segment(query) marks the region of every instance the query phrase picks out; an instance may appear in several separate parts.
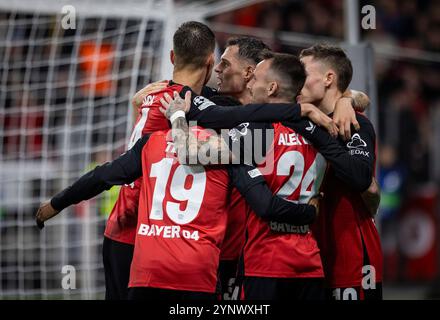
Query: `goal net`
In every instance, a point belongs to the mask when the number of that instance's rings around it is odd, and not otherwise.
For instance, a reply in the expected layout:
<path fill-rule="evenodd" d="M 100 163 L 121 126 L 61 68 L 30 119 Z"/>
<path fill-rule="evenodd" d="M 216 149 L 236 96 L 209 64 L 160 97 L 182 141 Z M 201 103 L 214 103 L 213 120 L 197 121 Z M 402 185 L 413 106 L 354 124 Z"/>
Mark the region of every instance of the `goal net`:
<path fill-rule="evenodd" d="M 39 204 L 69 185 L 81 175 L 98 164 L 107 161 L 124 152 L 132 126 L 131 98 L 137 90 L 153 80 L 171 77 L 165 42 L 170 43 L 170 29 L 167 25 L 172 13 L 172 1 L 161 0 L 83 1 L 0 0 L 0 179 L 0 299 L 94 299 L 104 297 L 104 277 L 101 254 L 102 235 L 106 219 L 118 194 L 118 189 L 114 188 L 93 200 L 68 209 L 47 223 L 41 232 L 35 227 L 34 216 Z"/>

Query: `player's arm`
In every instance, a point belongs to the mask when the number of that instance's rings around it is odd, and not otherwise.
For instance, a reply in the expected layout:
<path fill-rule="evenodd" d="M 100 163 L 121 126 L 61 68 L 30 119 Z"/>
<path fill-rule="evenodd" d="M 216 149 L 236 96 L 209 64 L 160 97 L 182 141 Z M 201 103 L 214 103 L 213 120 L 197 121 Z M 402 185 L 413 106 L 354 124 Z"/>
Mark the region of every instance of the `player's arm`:
<path fill-rule="evenodd" d="M 224 163 L 229 160 L 233 161 L 235 156 L 229 149 L 228 144 L 219 136 L 214 134 L 206 141 L 201 141 L 193 137 L 191 132 L 188 128 L 186 121 L 185 114 L 191 107 L 191 101 L 192 99 L 190 90 L 185 92 L 185 100 L 181 99 L 177 92 L 173 93 L 173 98 L 166 94 L 160 100 L 162 104 L 163 108 L 160 109 L 165 116 L 169 119 L 172 124 L 172 129 L 173 139 L 178 155 L 180 164 L 199 164 L 206 165 Z M 307 104 L 303 104 L 301 109 L 304 115 L 314 119 L 321 123 L 326 123 L 328 117 L 312 105 Z M 240 163 L 250 162 L 242 160 L 244 156 L 249 156 L 253 152 L 240 152 L 238 156 Z M 330 119 L 329 128 L 336 136 L 336 128 Z M 249 106 L 239 106 L 240 109 L 247 109 Z M 199 160 L 203 160 L 197 155 L 206 155 L 203 157 L 204 163 Z M 232 107 L 219 107 L 223 110 L 229 109 Z M 233 143 L 229 143 L 229 147 L 233 147 Z M 242 147 L 240 151 L 244 150 Z"/>
<path fill-rule="evenodd" d="M 360 192 L 366 191 L 370 185 L 373 177 L 375 158 L 375 134 L 372 125 L 366 120 L 362 120 L 359 132 L 353 135 L 352 141 L 347 143 L 334 139 L 325 131 L 306 120 L 302 120 L 294 123 L 283 122 L 283 124 L 292 128 L 313 144 L 313 145 L 332 165 L 335 171 L 336 176 L 346 183 L 352 188 Z"/>
<path fill-rule="evenodd" d="M 266 183 L 260 172 L 255 167 L 244 165 L 230 165 L 228 168 L 232 183 L 239 191 L 256 214 L 263 219 L 296 225 L 305 225 L 313 223 L 319 211 L 319 199 L 321 195 L 315 197 L 307 204 L 299 204 L 291 202 L 273 194 Z"/>
<path fill-rule="evenodd" d="M 214 164 L 229 163 L 233 156 L 223 138 L 215 132 L 211 130 L 209 136 L 205 139 L 201 139 L 195 136 L 194 132 L 189 128 L 184 110 L 180 110 L 177 104 L 166 104 L 167 109 L 160 108 L 165 117 L 170 120 L 172 129 L 172 137 L 179 161 L 181 164 L 192 165 L 209 165 Z M 185 98 L 188 102 L 191 97 L 190 94 L 186 94 Z M 178 93 L 176 92 L 173 94 L 178 97 Z"/>
<path fill-rule="evenodd" d="M 146 97 L 151 94 L 162 90 L 167 86 L 168 82 L 166 81 L 159 81 L 157 82 L 151 83 L 147 85 L 143 88 L 138 91 L 133 97 L 131 101 L 133 109 L 133 120 L 135 124 L 139 114 L 139 109 L 142 105 Z"/>
<path fill-rule="evenodd" d="M 174 94 L 173 98 L 166 94 L 160 101 L 165 109 L 172 107 L 174 111 L 181 110 L 187 113 L 187 121 L 197 121 L 197 124 L 205 128 L 221 129 L 222 128 L 233 128 L 244 122 L 267 122 L 294 121 L 298 120 L 302 117 L 308 117 L 317 124 L 325 128 L 332 136 L 337 136 L 337 128 L 332 119 L 330 118 L 312 104 L 290 104 L 284 103 L 262 104 L 250 104 L 243 106 L 230 106 L 226 107 L 217 105 L 211 101 L 201 96 L 197 96 L 190 90 L 186 87 L 179 93 L 186 98 L 186 94 L 191 94 L 191 99 L 182 99 L 178 94 Z"/>
<path fill-rule="evenodd" d="M 127 184 L 132 182 L 142 175 L 142 163 L 141 159 L 142 149 L 150 136 L 146 135 L 140 139 L 131 149 L 116 159 L 99 166 L 80 177 L 77 181 L 56 195 L 49 201 L 41 204 L 37 212 L 36 217 L 37 224 L 41 229 L 44 225 L 44 222 L 58 214 L 62 210 L 69 206 L 92 198 L 115 185 Z"/>
<path fill-rule="evenodd" d="M 371 216 L 374 217 L 377 213 L 379 207 L 380 201 L 380 188 L 375 178 L 373 177 L 372 181 L 368 189 L 362 193 L 361 192 L 361 196 Z"/>
<path fill-rule="evenodd" d="M 333 115 L 333 120 L 338 128 L 340 137 L 344 140 L 349 140 L 351 136 L 351 128 L 353 127 L 355 131 L 359 131 L 359 124 L 357 120 L 355 111 L 358 112 L 364 112 L 370 103 L 369 97 L 364 93 L 360 91 L 352 90 L 348 89 L 337 102 L 335 108 Z"/>
<path fill-rule="evenodd" d="M 179 110 L 175 104 L 170 104 L 167 109 L 160 109 L 171 122 L 173 140 L 180 163 L 190 165 L 213 165 L 234 163 L 251 164 L 259 162 L 255 157 L 264 157 L 270 140 L 274 137 L 263 133 L 260 137 L 261 145 L 263 154 L 253 152 L 253 133 L 255 129 L 265 130 L 273 127 L 269 124 L 260 122 L 244 123 L 219 135 L 215 131 L 211 130 L 207 138 L 200 138 L 195 136 L 193 131 L 194 127 L 189 128 L 185 118 L 185 114 L 183 110 Z M 184 99 L 189 100 L 190 96 L 186 94 Z"/>
<path fill-rule="evenodd" d="M 229 163 L 232 158 L 232 153 L 230 152 L 228 147 L 220 135 L 213 131 L 211 133 L 205 140 L 195 136 L 194 132 L 189 127 L 185 117 L 185 113 L 181 111 L 171 114 L 170 109 L 165 112 L 165 116 L 170 120 L 172 129 L 172 136 L 177 155 L 180 163 L 188 165 L 209 165 L 214 164 Z"/>
<path fill-rule="evenodd" d="M 146 97 L 151 94 L 162 90 L 167 86 L 168 82 L 166 81 L 159 81 L 157 82 L 151 83 L 147 85 L 143 88 L 141 89 L 133 96 L 132 101 L 132 105 L 135 111 L 136 113 L 138 109 L 141 105 L 142 105 L 145 98 Z"/>

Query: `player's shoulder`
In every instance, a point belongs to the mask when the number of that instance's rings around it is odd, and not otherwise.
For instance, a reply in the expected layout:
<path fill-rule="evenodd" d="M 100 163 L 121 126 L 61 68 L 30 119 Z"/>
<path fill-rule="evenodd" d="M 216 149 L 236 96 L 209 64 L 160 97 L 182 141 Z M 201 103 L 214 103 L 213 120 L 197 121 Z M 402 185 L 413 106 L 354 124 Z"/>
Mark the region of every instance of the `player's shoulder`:
<path fill-rule="evenodd" d="M 358 112 L 356 112 L 356 118 L 362 130 L 362 127 L 367 130 L 370 131 L 375 134 L 375 130 L 373 125 L 366 115 Z"/>
<path fill-rule="evenodd" d="M 236 128 L 240 130 L 244 128 L 247 128 L 252 130 L 261 129 L 273 129 L 275 125 L 269 122 L 244 122 L 246 123 L 242 123 L 235 127 Z"/>
<path fill-rule="evenodd" d="M 201 95 L 209 99 L 210 98 L 213 96 L 218 95 L 219 93 L 217 89 L 208 86 L 204 86 L 202 89 Z"/>
<path fill-rule="evenodd" d="M 306 118 L 304 118 L 299 121 L 291 122 L 282 122 L 274 123 L 272 124 L 275 136 L 276 135 L 288 135 L 293 134 L 301 136 L 303 135 L 299 132 L 303 132 L 305 130 L 307 130 L 312 135 L 314 131 L 317 126 L 312 122 Z"/>
<path fill-rule="evenodd" d="M 210 98 L 218 95 L 219 94 L 217 90 L 217 89 L 211 87 L 205 86 L 202 89 L 201 93 L 199 95 L 190 88 L 191 87 L 185 86 L 180 90 L 180 95 L 183 99 L 187 91 L 191 92 L 192 99 L 191 108 L 195 107 L 199 109 L 199 110 L 203 110 L 208 107 L 212 105 L 215 105 L 215 103 L 209 100 Z"/>
<path fill-rule="evenodd" d="M 371 121 L 368 118 L 365 114 L 358 112 L 356 112 L 356 117 L 358 122 L 361 123 L 361 122 L 369 125 L 372 125 Z"/>
<path fill-rule="evenodd" d="M 185 86 L 181 84 L 173 82 L 171 79 L 168 83 L 168 85 L 164 90 L 164 92 L 170 92 L 177 91 L 179 92 L 185 88 Z"/>
<path fill-rule="evenodd" d="M 165 88 L 153 94 L 157 96 L 157 97 L 158 98 L 153 100 L 157 100 L 161 98 L 167 93 L 172 96 L 173 92 L 176 91 L 180 93 L 183 90 L 184 86 L 184 85 L 176 83 L 170 80 Z"/>
<path fill-rule="evenodd" d="M 184 87 L 183 85 L 175 83 L 170 80 L 168 81 L 167 82 L 167 86 L 161 90 L 155 92 L 151 94 L 146 96 L 142 102 L 141 107 L 139 108 L 154 107 L 161 106 L 160 99 L 163 98 L 166 93 L 172 96 L 174 91 L 176 91 L 180 93 Z"/>
<path fill-rule="evenodd" d="M 261 122 L 244 122 L 231 129 L 229 131 L 228 129 L 228 134 L 231 138 L 233 142 L 235 142 L 246 136 L 250 136 L 256 134 L 256 132 L 260 131 L 262 132 L 268 129 L 273 129 L 272 125 L 271 123 Z"/>
<path fill-rule="evenodd" d="M 293 129 L 289 122 L 277 122 L 272 124 L 274 130 L 278 131 L 283 130 L 293 130 Z"/>
<path fill-rule="evenodd" d="M 171 129 L 166 129 L 164 130 L 158 130 L 151 133 L 149 133 L 149 140 L 160 138 L 164 138 L 167 139 L 170 135 L 171 137 Z"/>

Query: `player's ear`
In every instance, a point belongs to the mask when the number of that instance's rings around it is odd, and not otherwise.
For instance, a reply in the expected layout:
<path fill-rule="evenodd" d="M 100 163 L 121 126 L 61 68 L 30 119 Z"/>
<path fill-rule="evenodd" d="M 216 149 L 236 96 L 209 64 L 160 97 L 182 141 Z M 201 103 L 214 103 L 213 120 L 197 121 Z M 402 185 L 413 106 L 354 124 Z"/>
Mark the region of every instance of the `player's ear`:
<path fill-rule="evenodd" d="M 208 57 L 206 67 L 206 74 L 204 84 L 205 85 L 208 83 L 211 77 L 215 62 L 214 54 L 212 54 Z"/>
<path fill-rule="evenodd" d="M 170 60 L 173 65 L 174 65 L 175 56 L 174 55 L 174 51 L 172 50 L 170 50 Z"/>
<path fill-rule="evenodd" d="M 250 65 L 249 65 L 244 69 L 243 73 L 243 77 L 247 83 L 248 82 L 249 82 L 252 77 L 254 69 L 254 67 Z"/>
<path fill-rule="evenodd" d="M 326 87 L 330 87 L 333 83 L 336 83 L 336 73 L 331 69 L 326 72 L 324 80 L 324 83 Z"/>
<path fill-rule="evenodd" d="M 275 81 L 271 82 L 270 82 L 268 86 L 267 93 L 268 91 L 268 96 L 274 96 L 276 95 L 279 88 L 279 86 L 277 82 Z"/>
<path fill-rule="evenodd" d="M 214 66 L 215 62 L 215 60 L 214 53 L 213 53 L 209 55 L 207 59 L 207 65 L 211 67 Z"/>

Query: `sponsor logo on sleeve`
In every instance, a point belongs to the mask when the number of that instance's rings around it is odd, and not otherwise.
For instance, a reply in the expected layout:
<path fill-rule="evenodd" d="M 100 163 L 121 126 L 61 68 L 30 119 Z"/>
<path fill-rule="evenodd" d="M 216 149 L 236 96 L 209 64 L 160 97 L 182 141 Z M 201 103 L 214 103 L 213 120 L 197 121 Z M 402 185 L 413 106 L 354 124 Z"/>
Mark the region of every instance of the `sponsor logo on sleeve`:
<path fill-rule="evenodd" d="M 194 105 L 201 111 L 212 105 L 215 105 L 215 103 L 214 103 L 208 99 L 202 96 L 196 96 L 193 100 Z"/>
<path fill-rule="evenodd" d="M 369 151 L 367 151 L 363 150 L 367 147 L 367 143 L 362 139 L 358 133 L 357 133 L 352 136 L 351 140 L 347 143 L 347 148 L 351 150 L 349 150 L 350 155 L 361 155 L 367 157 L 369 157 Z"/>
<path fill-rule="evenodd" d="M 254 169 L 253 169 L 249 171 L 248 172 L 249 176 L 252 178 L 254 178 L 262 175 L 262 173 L 258 170 L 260 169 L 256 168 Z"/>
<path fill-rule="evenodd" d="M 232 141 L 234 142 L 238 141 L 241 136 L 243 136 L 247 135 L 249 123 L 241 123 L 241 124 L 234 128 L 230 130 L 229 131 L 229 136 L 230 136 Z"/>
<path fill-rule="evenodd" d="M 367 147 L 367 145 L 365 141 L 361 139 L 360 135 L 357 133 L 355 134 L 354 134 L 349 142 L 347 143 L 347 147 L 351 149 L 355 148 L 355 149 Z"/>
<path fill-rule="evenodd" d="M 305 128 L 307 132 L 308 130 L 312 135 L 314 131 L 315 131 L 316 127 L 317 126 L 310 121 L 309 122 L 309 126 Z"/>

